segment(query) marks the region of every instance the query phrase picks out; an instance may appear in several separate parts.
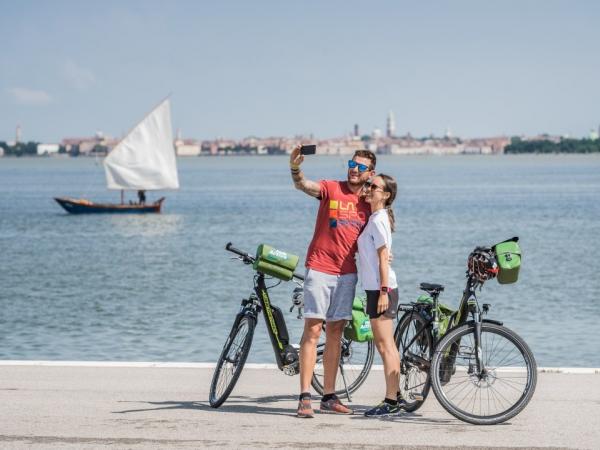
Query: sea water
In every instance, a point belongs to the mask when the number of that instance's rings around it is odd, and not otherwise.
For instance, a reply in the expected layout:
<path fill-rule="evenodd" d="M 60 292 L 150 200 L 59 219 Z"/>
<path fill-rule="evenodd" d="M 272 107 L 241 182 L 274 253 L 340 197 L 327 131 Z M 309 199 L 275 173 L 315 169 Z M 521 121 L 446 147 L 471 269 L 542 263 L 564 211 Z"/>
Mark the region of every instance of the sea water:
<path fill-rule="evenodd" d="M 56 195 L 119 203 L 120 192 L 107 191 L 101 161 L 88 158 L 0 158 L 0 359 L 168 361 L 210 362 L 217 359 L 242 298 L 253 290 L 253 271 L 224 250 L 227 241 L 253 254 L 261 242 L 301 256 L 301 266 L 313 232 L 318 201 L 293 188 L 286 157 L 211 157 L 178 159 L 181 190 L 146 194 L 149 202 L 166 195 L 163 215 L 69 215 L 52 200 Z M 394 205 L 397 220 L 392 265 L 397 274 L 401 302 L 409 302 L 419 295 L 418 285 L 422 281 L 446 285 L 441 301 L 456 308 L 464 287 L 467 255 L 476 245 L 488 245 L 518 235 L 524 256 L 518 283 L 500 286 L 495 280 L 486 283 L 479 295 L 481 302 L 492 304 L 489 318 L 500 320 L 528 341 L 540 366 L 600 367 L 600 157 L 596 155 L 497 156 L 380 156 L 377 170 L 397 177 L 400 192 Z M 347 156 L 309 156 L 303 166 L 307 179 L 345 179 Z M 288 312 L 294 283 L 282 283 L 271 290 L 272 302 L 284 310 L 292 340 L 298 342 L 303 322 Z M 275 362 L 262 317 L 257 328 L 249 362 Z M 135 200 L 135 193 L 126 193 L 126 201 Z"/>

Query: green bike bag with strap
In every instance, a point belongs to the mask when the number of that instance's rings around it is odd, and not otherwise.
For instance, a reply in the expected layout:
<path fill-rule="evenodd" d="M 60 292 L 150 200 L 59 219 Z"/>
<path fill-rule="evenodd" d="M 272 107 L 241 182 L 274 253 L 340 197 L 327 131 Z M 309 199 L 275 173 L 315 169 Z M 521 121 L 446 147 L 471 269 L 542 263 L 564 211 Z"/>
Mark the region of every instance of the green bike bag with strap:
<path fill-rule="evenodd" d="M 450 325 L 450 321 L 451 317 L 455 310 L 444 304 L 438 302 L 438 319 L 439 323 L 438 327 L 438 334 L 439 338 L 445 335 Z M 417 303 L 419 303 L 433 306 L 433 298 L 426 294 L 421 294 L 417 299 Z"/>
<path fill-rule="evenodd" d="M 373 339 L 373 334 L 370 323 L 369 316 L 365 313 L 364 300 L 360 297 L 355 297 L 352 310 L 352 319 L 347 324 L 344 330 L 344 338 L 357 342 L 366 342 Z"/>
<path fill-rule="evenodd" d="M 498 265 L 499 271 L 497 277 L 499 284 L 509 284 L 517 281 L 521 264 L 521 250 L 518 244 L 518 237 L 513 237 L 512 239 L 496 244 L 493 248 Z"/>
<path fill-rule="evenodd" d="M 253 267 L 255 270 L 266 275 L 272 276 L 285 281 L 288 281 L 292 279 L 294 271 L 298 264 L 299 256 L 278 250 L 266 244 L 262 244 L 257 247 L 256 258 Z"/>

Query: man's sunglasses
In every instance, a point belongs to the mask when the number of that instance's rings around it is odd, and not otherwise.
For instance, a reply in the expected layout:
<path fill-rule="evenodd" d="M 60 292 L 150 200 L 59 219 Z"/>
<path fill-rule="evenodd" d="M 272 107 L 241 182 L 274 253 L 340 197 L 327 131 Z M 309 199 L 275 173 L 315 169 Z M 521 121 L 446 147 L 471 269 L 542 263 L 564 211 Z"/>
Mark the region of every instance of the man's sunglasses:
<path fill-rule="evenodd" d="M 348 168 L 351 169 L 358 167 L 358 171 L 362 173 L 363 172 L 367 171 L 369 168 L 369 166 L 355 162 L 354 160 L 349 160 L 348 163 Z"/>

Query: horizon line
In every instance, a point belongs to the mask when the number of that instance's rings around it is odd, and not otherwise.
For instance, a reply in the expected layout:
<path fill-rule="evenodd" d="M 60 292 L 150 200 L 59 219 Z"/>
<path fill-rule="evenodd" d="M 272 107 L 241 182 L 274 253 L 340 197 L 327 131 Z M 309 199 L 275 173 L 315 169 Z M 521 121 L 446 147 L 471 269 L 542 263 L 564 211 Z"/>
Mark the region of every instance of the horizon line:
<path fill-rule="evenodd" d="M 68 360 L 0 360 L 0 366 L 28 366 L 51 367 L 103 367 L 126 368 L 183 368 L 206 369 L 214 369 L 217 362 L 162 362 L 140 361 L 98 361 Z M 600 374 L 600 368 L 586 367 L 538 367 L 536 372 L 541 373 L 574 374 Z M 244 368 L 255 370 L 271 370 L 278 369 L 277 364 L 267 363 L 246 363 Z M 373 364 L 371 370 L 383 371 L 383 365 Z"/>

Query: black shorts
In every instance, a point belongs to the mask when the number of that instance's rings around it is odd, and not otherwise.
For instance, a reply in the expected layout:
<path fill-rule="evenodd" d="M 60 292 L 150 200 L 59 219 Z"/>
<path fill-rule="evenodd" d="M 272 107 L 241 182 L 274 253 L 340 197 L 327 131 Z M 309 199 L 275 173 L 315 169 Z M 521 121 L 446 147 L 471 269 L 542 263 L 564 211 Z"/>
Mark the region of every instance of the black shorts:
<path fill-rule="evenodd" d="M 377 307 L 379 299 L 380 291 L 378 290 L 366 290 L 367 298 L 367 304 L 366 311 L 370 318 L 373 319 L 377 318 L 383 314 L 385 316 L 393 319 L 396 318 L 398 305 L 398 292 L 397 288 L 396 288 L 389 291 L 388 294 L 389 302 L 387 310 L 382 313 L 377 313 Z"/>

